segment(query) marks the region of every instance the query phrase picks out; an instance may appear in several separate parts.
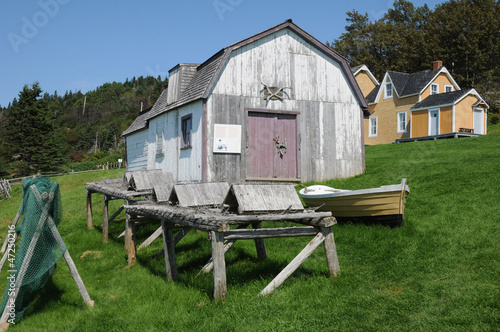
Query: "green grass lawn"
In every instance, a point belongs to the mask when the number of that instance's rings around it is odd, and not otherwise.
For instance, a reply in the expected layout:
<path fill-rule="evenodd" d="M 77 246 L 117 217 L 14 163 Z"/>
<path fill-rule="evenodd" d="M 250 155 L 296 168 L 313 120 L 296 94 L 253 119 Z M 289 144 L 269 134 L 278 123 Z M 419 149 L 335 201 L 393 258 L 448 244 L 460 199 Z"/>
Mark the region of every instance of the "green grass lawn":
<path fill-rule="evenodd" d="M 64 261 L 60 261 L 52 280 L 35 297 L 26 317 L 9 328 L 22 331 L 200 331 L 492 331 L 500 329 L 500 125 L 488 127 L 488 135 L 481 137 L 418 142 L 366 147 L 366 173 L 352 178 L 325 182 L 336 188 L 357 189 L 397 183 L 406 176 L 411 191 L 407 201 L 404 225 L 400 228 L 346 224 L 333 226 L 341 271 L 336 279 L 329 278 L 323 249 L 319 247 L 292 276 L 270 296 L 256 296 L 309 242 L 311 238 L 266 239 L 268 261 L 258 262 L 253 241 L 238 241 L 226 255 L 228 291 L 226 302 L 216 303 L 213 299 L 213 279 L 212 274 L 197 276 L 198 271 L 210 257 L 211 247 L 205 232 L 192 232 L 176 246 L 179 280 L 175 283 L 166 281 L 163 257 L 154 261 L 152 257 L 162 248 L 161 240 L 138 252 L 138 263 L 127 268 L 123 239 L 116 239 L 123 230 L 124 214 L 110 224 L 110 241 L 104 245 L 101 240 L 102 196 L 94 195 L 94 230 L 86 229 L 85 182 L 123 176 L 123 171 L 107 171 L 64 176 L 55 179 L 61 184 L 64 218 L 58 228 L 95 304 L 93 309 L 86 308 Z M 3 239 L 21 203 L 21 186 L 14 186 L 13 198 L 0 202 L 0 235 Z M 159 224 L 144 224 L 138 231 L 138 243 L 142 242 Z M 5 289 L 7 275 L 4 270 L 0 276 L 0 289 Z M 112 214 L 121 203 L 114 200 L 110 207 Z"/>

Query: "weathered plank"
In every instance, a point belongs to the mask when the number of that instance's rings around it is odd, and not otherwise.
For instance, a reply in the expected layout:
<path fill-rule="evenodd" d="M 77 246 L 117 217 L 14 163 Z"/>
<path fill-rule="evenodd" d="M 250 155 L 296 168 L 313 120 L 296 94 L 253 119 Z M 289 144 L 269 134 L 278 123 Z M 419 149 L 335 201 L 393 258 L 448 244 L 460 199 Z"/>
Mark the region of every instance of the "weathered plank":
<path fill-rule="evenodd" d="M 154 170 L 138 171 L 134 171 L 130 176 L 130 185 L 134 190 L 139 192 L 148 190 L 149 191 L 153 190 L 155 184 L 169 183 L 173 183 L 173 178 L 171 174 L 167 175 L 169 173 L 165 173 L 159 169 Z"/>
<path fill-rule="evenodd" d="M 175 204 L 177 204 L 182 207 L 218 206 L 222 204 L 230 188 L 229 184 L 226 182 L 218 182 L 214 183 L 203 183 L 181 184 L 176 184 L 172 190 L 170 201 Z"/>
<path fill-rule="evenodd" d="M 162 226 L 160 226 L 157 230 L 144 241 L 137 249 L 137 251 L 138 251 L 148 246 L 153 242 L 161 235 L 162 235 Z"/>
<path fill-rule="evenodd" d="M 325 237 L 324 244 L 325 250 L 325 254 L 329 271 L 330 277 L 333 278 L 337 276 L 340 271 L 340 269 L 333 232 L 330 227 L 321 227 L 321 232 Z"/>
<path fill-rule="evenodd" d="M 90 228 L 88 229 L 93 228 L 93 224 L 92 205 L 92 193 L 88 188 L 86 191 L 86 200 L 87 218 L 87 227 Z"/>
<path fill-rule="evenodd" d="M 222 232 L 211 231 L 212 245 L 212 258 L 214 266 L 213 268 L 214 282 L 214 297 L 216 301 L 224 300 L 226 296 L 227 292 L 226 275 L 226 271 L 224 255 L 224 236 Z"/>
<path fill-rule="evenodd" d="M 208 231 L 214 230 L 219 231 L 229 230 L 229 226 L 227 222 L 221 222 L 210 220 L 210 218 L 206 219 L 194 218 L 195 210 L 187 208 L 182 208 L 164 205 L 159 206 L 157 205 L 126 205 L 127 213 L 155 218 L 158 219 L 164 219 L 170 222 L 183 226 L 192 227 L 199 230 Z"/>
<path fill-rule="evenodd" d="M 263 296 L 267 295 L 271 293 L 278 287 L 299 267 L 325 239 L 325 237 L 320 231 L 297 256 L 276 276 L 264 289 L 259 295 Z"/>
<path fill-rule="evenodd" d="M 165 222 L 166 221 L 162 220 L 162 226 L 164 251 L 167 279 L 171 281 L 176 281 L 178 277 L 177 270 L 175 254 L 175 243 L 173 237 L 172 229 L 165 227 Z"/>
<path fill-rule="evenodd" d="M 315 236 L 319 231 L 314 227 L 284 227 L 282 228 L 268 228 L 246 229 L 237 229 L 224 232 L 224 238 L 227 240 L 250 239 L 258 239 L 273 238 L 286 237 L 309 236 Z"/>
<path fill-rule="evenodd" d="M 259 261 L 264 261 L 266 258 L 267 260 L 267 253 L 264 241 L 264 239 L 257 238 L 256 240 L 255 238 L 255 242 L 257 254 Z M 253 229 L 257 230 L 262 229 L 262 227 L 261 223 L 253 223 L 252 225 Z"/>
<path fill-rule="evenodd" d="M 236 184 L 231 187 L 230 192 L 224 201 L 224 203 L 230 204 L 230 202 L 236 200 L 237 204 L 237 209 L 240 214 L 251 214 L 281 212 L 286 210 L 291 211 L 303 211 L 304 209 L 299 197 L 295 190 L 293 185 L 289 184 Z"/>
<path fill-rule="evenodd" d="M 106 243 L 108 240 L 108 230 L 109 220 L 108 216 L 109 206 L 109 199 L 107 195 L 104 195 L 103 204 L 103 220 L 102 235 L 102 239 L 103 243 Z"/>

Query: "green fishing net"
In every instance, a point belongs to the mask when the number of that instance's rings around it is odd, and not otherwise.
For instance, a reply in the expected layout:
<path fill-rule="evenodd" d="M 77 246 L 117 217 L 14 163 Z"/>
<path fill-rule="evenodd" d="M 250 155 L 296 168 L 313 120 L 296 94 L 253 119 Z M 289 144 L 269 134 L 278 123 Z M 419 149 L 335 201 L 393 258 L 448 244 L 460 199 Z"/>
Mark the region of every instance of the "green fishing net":
<path fill-rule="evenodd" d="M 22 219 L 15 231 L 19 232 L 20 240 L 16 246 L 12 245 L 14 241 L 9 241 L 9 246 L 6 252 L 8 258 L 3 268 L 8 271 L 8 284 L 0 305 L 1 311 L 0 316 L 8 305 L 9 319 L 21 319 L 27 309 L 33 293 L 44 286 L 53 273 L 56 262 L 65 254 L 66 248 L 57 230 L 57 226 L 62 216 L 59 186 L 57 182 L 51 182 L 48 177 L 33 178 L 23 178 L 23 198 L 20 210 Z M 13 294 L 17 295 L 14 306 L 13 299 Z"/>

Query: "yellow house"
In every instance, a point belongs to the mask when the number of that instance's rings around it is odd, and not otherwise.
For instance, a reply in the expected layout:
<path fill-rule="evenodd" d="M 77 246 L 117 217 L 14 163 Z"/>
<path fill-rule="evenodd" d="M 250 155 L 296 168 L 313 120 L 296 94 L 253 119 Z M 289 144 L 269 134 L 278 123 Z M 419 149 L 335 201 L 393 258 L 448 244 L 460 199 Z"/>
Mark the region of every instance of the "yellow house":
<path fill-rule="evenodd" d="M 440 138 L 445 137 L 472 136 L 486 134 L 487 105 L 475 89 L 461 90 L 447 69 L 443 67 L 441 61 L 435 61 L 432 70 L 427 70 L 411 74 L 389 71 L 385 74 L 381 84 L 374 86 L 370 92 L 366 94 L 366 90 L 370 87 L 367 79 L 370 75 L 368 68 L 359 71 L 356 77 L 368 104 L 371 115 L 364 119 L 364 139 L 366 145 L 382 144 L 415 140 Z"/>

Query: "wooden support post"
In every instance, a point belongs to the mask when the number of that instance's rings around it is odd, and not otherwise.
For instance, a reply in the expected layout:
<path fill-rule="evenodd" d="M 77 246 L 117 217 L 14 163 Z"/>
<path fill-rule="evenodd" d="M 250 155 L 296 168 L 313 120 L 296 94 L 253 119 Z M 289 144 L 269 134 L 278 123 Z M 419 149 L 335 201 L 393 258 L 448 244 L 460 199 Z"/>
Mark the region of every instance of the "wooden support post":
<path fill-rule="evenodd" d="M 214 297 L 216 301 L 225 300 L 227 292 L 226 277 L 226 271 L 224 255 L 224 236 L 223 232 L 211 231 L 212 247 L 212 258 L 214 266 L 213 274 L 214 276 Z"/>
<path fill-rule="evenodd" d="M 136 249 L 134 229 L 135 227 L 134 223 L 131 219 L 131 215 L 128 213 L 126 213 L 125 232 L 125 249 L 128 253 L 128 264 L 130 265 L 136 262 Z M 124 205 L 128 205 L 128 201 L 126 200 Z"/>
<path fill-rule="evenodd" d="M 174 245 L 175 245 L 182 240 L 183 236 L 184 238 L 192 228 L 190 227 L 183 227 L 176 235 L 174 238 Z M 159 256 L 164 255 L 164 250 L 163 248 L 160 252 L 153 257 L 153 260 L 156 260 Z"/>
<path fill-rule="evenodd" d="M 108 234 L 109 220 L 108 216 L 109 206 L 109 197 L 106 195 L 104 195 L 103 206 L 103 220 L 102 235 L 102 239 L 103 243 L 107 243 L 108 239 Z"/>
<path fill-rule="evenodd" d="M 92 192 L 88 190 L 86 191 L 87 205 L 86 203 L 87 211 L 87 226 L 89 229 L 93 228 L 93 224 L 92 217 L 93 219 L 92 212 Z"/>
<path fill-rule="evenodd" d="M 338 273 L 340 272 L 340 268 L 335 244 L 334 237 L 331 227 L 321 227 L 321 232 L 325 238 L 324 242 L 325 252 L 329 273 L 331 278 L 337 277 Z"/>
<path fill-rule="evenodd" d="M 257 254 L 259 261 L 263 261 L 267 259 L 267 253 L 264 241 L 264 239 L 255 239 L 255 242 Z M 261 229 L 262 227 L 261 222 L 252 224 L 252 228 L 255 229 Z"/>
<path fill-rule="evenodd" d="M 213 260 L 211 257 L 208 262 L 206 264 L 200 271 L 197 276 L 201 274 L 210 272 L 213 268 Z M 237 240 L 233 239 L 234 240 L 226 240 L 224 243 L 224 254 L 230 249 Z M 248 227 L 249 225 L 247 222 L 246 224 L 242 224 L 237 227 L 237 229 L 244 229 Z"/>
<path fill-rule="evenodd" d="M 299 267 L 325 239 L 325 237 L 320 231 L 301 252 L 272 280 L 259 295 L 263 296 L 267 295 L 271 293 L 278 287 Z"/>
<path fill-rule="evenodd" d="M 161 235 L 162 235 L 162 231 L 163 227 L 161 226 L 150 236 L 138 247 L 138 251 L 148 246 L 153 242 Z"/>
<path fill-rule="evenodd" d="M 171 281 L 176 281 L 178 276 L 177 271 L 175 253 L 175 243 L 173 237 L 173 233 L 172 228 L 166 228 L 164 219 L 162 221 L 162 226 L 164 250 L 165 256 L 164 254 L 166 269 L 167 279 Z"/>
<path fill-rule="evenodd" d="M 124 210 L 124 207 L 122 206 L 109 218 L 108 223 L 114 220 L 121 212 L 122 211 Z"/>

